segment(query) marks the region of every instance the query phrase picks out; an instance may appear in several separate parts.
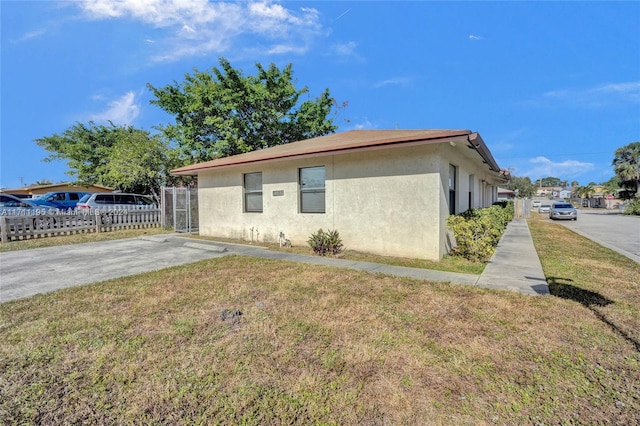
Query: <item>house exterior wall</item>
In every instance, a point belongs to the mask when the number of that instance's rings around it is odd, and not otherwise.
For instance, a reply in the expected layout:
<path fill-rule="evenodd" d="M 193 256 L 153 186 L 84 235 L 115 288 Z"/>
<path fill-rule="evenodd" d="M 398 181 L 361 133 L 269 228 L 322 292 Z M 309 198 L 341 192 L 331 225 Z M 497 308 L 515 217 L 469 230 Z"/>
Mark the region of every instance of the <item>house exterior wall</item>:
<path fill-rule="evenodd" d="M 473 192 L 472 201 L 476 207 L 481 207 L 484 200 L 482 178 L 490 172 L 468 158 L 462 157 L 446 143 L 364 151 L 333 155 L 260 163 L 199 172 L 199 222 L 201 235 L 252 241 L 277 242 L 281 233 L 295 245 L 306 245 L 310 235 L 320 229 L 338 231 L 346 248 L 354 250 L 386 255 L 439 260 L 447 251 L 446 225 L 449 214 L 449 164 L 457 166 L 456 213 L 469 209 L 469 189 Z M 299 168 L 325 166 L 325 213 L 300 213 Z M 243 174 L 262 171 L 263 195 L 263 211 L 259 213 L 244 212 Z"/>
<path fill-rule="evenodd" d="M 572 191 L 570 190 L 561 190 L 559 194 L 559 198 L 565 199 L 569 199 L 572 198 Z"/>
<path fill-rule="evenodd" d="M 334 157 L 335 229 L 339 230 L 346 247 L 356 250 L 388 255 L 437 259 L 440 255 L 438 238 L 441 221 L 440 209 L 441 203 L 440 160 L 436 146 L 419 146 L 410 148 L 375 151 Z"/>

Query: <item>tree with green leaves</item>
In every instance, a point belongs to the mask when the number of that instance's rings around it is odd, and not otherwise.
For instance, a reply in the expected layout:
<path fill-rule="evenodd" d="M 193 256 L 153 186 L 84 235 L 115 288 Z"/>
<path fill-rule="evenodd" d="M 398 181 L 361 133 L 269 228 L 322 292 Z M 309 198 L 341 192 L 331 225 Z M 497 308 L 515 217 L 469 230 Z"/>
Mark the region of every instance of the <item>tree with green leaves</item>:
<path fill-rule="evenodd" d="M 617 198 L 619 192 L 621 188 L 620 183 L 620 179 L 618 176 L 614 176 L 607 181 L 601 184 L 603 189 L 603 194 L 608 195 L 612 195 Z"/>
<path fill-rule="evenodd" d="M 556 187 L 567 186 L 567 182 L 560 179 L 556 177 L 546 177 L 541 179 L 537 179 L 535 182 L 535 186 L 550 187 Z"/>
<path fill-rule="evenodd" d="M 256 63 L 257 74 L 244 76 L 240 70 L 233 68 L 225 58 L 219 58 L 220 68 L 214 67 L 211 72 L 194 70 L 192 75 L 187 73 L 183 82 L 159 88 L 147 85 L 156 98 L 150 102 L 175 117 L 175 123 L 160 127 L 165 136 L 176 143 L 182 154 L 194 161 L 205 161 L 333 133 L 337 128 L 329 116 L 336 103 L 327 89 L 316 99 L 301 99 L 309 91 L 307 87 L 295 89 L 291 63 L 281 70 L 273 64 L 266 68 Z"/>
<path fill-rule="evenodd" d="M 581 204 L 582 206 L 582 201 L 585 199 L 589 200 L 594 194 L 595 192 L 594 183 L 590 183 L 584 186 L 580 186 L 575 189 L 574 194 L 576 196 L 581 199 Z"/>
<path fill-rule="evenodd" d="M 98 125 L 91 122 L 87 124 L 79 123 L 67 129 L 61 134 L 36 139 L 35 142 L 50 153 L 43 161 L 51 161 L 59 159 L 66 160 L 69 168 L 68 175 L 75 178 L 78 183 L 85 184 L 101 183 L 99 178 L 102 174 L 107 163 L 110 151 L 116 140 L 121 134 L 114 125 L 108 126 Z"/>
<path fill-rule="evenodd" d="M 60 134 L 36 139 L 35 142 L 50 153 L 45 162 L 59 159 L 66 160 L 70 170 L 66 173 L 75 178 L 75 182 L 84 185 L 94 184 L 108 186 L 127 192 L 136 192 L 158 196 L 160 187 L 168 183 L 172 178 L 168 173 L 173 168 L 182 165 L 169 150 L 166 143 L 157 135 L 152 136 L 149 132 L 129 126 L 101 125 L 90 122 L 88 124 L 78 123 Z"/>
<path fill-rule="evenodd" d="M 531 198 L 535 195 L 537 187 L 533 185 L 529 177 L 519 177 L 513 176 L 510 182 L 507 186 L 509 190 L 516 191 L 517 189 L 518 197 L 527 198 Z"/>
<path fill-rule="evenodd" d="M 151 136 L 146 132 L 139 131 L 132 134 L 129 138 L 121 139 L 112 147 L 109 157 L 109 161 L 105 168 L 105 172 L 101 179 L 104 184 L 128 192 L 150 194 L 159 199 L 161 187 L 176 185 L 184 182 L 185 178 L 171 175 L 170 171 L 185 164 L 178 157 L 176 151 L 168 148 L 158 135 Z"/>
<path fill-rule="evenodd" d="M 616 174 L 620 179 L 620 185 L 627 190 L 621 192 L 621 196 L 627 199 L 636 198 L 640 198 L 640 142 L 633 142 L 625 146 L 618 148 L 615 152 L 612 164 Z"/>

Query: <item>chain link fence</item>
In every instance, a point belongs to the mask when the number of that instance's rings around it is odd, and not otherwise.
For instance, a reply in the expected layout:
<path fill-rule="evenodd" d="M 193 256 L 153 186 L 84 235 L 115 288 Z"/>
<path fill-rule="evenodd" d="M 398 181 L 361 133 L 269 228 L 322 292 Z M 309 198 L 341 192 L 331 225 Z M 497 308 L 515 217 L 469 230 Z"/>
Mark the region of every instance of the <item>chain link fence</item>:
<path fill-rule="evenodd" d="M 166 228 L 172 227 L 175 232 L 184 233 L 197 233 L 199 228 L 198 205 L 198 193 L 197 188 L 181 187 L 163 187 L 161 191 L 162 226 Z"/>

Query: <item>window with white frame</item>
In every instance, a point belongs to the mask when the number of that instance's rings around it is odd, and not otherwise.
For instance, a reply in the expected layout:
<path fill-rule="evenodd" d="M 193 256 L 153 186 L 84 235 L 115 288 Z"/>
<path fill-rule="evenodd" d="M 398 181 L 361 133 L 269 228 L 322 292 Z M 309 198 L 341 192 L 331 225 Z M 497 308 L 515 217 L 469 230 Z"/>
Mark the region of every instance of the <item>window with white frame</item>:
<path fill-rule="evenodd" d="M 325 213 L 325 166 L 316 166 L 318 167 L 299 168 L 300 197 L 300 213 Z"/>
<path fill-rule="evenodd" d="M 262 177 L 262 172 L 255 172 L 244 174 L 244 206 L 245 212 L 263 212 L 263 200 Z"/>

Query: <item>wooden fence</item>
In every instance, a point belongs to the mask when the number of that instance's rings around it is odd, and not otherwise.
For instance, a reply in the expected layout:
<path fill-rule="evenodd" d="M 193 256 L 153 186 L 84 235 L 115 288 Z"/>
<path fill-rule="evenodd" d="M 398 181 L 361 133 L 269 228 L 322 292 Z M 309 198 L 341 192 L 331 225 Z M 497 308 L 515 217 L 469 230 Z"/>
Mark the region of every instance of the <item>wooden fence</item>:
<path fill-rule="evenodd" d="M 127 210 L 113 210 L 105 212 L 90 213 L 74 211 L 55 212 L 55 214 L 4 216 L 0 216 L 0 239 L 2 243 L 15 240 L 22 240 L 80 233 L 94 232 L 98 233 L 124 229 L 159 227 L 161 223 L 161 209 L 155 208 L 153 209 Z"/>

